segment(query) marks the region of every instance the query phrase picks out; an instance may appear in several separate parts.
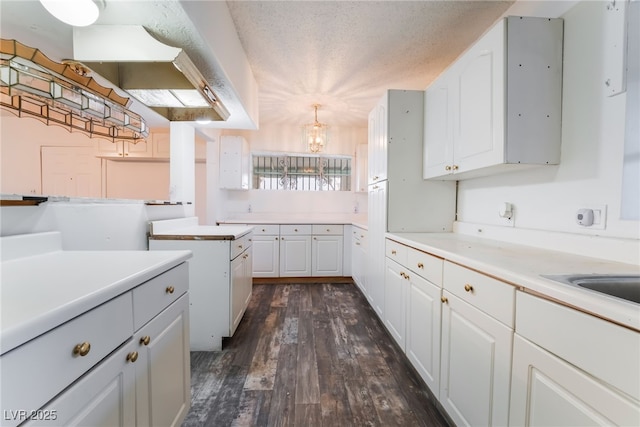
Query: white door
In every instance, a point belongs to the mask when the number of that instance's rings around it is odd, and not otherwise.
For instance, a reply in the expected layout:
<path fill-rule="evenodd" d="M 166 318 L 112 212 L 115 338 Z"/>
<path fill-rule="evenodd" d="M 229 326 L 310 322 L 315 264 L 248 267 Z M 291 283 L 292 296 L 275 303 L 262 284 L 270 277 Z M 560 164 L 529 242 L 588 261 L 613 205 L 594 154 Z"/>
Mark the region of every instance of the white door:
<path fill-rule="evenodd" d="M 636 426 L 640 425 L 640 407 L 636 401 L 572 365 L 528 341 L 516 334 L 514 339 L 512 384 L 511 395 L 510 425 L 519 426 L 600 426 L 605 425 Z"/>
<path fill-rule="evenodd" d="M 280 238 L 280 277 L 311 277 L 311 235 L 287 235 Z"/>
<path fill-rule="evenodd" d="M 44 195 L 53 195 L 75 197 L 86 197 L 101 198 L 101 160 L 95 156 L 95 149 L 91 147 L 54 147 L 42 146 L 41 150 L 42 170 L 42 190 Z"/>
<path fill-rule="evenodd" d="M 136 412 L 137 426 L 180 426 L 190 407 L 190 365 L 189 342 L 189 294 L 186 293 L 138 331 L 134 336 L 134 343 L 137 344 L 138 359 L 135 364 L 137 380 L 136 387 Z"/>
<path fill-rule="evenodd" d="M 411 274 L 409 282 L 409 293 L 407 306 L 406 351 L 407 356 L 432 392 L 437 396 L 439 391 L 440 363 L 441 316 L 442 306 L 441 299 L 442 289 L 419 276 Z"/>
<path fill-rule="evenodd" d="M 452 125 L 450 99 L 449 74 L 444 74 L 425 91 L 425 111 L 423 165 L 423 178 L 427 179 L 452 173 L 453 159 L 453 148 Z"/>
<path fill-rule="evenodd" d="M 312 241 L 312 276 L 342 276 L 343 268 L 343 236 L 326 236 L 313 236 Z"/>
<path fill-rule="evenodd" d="M 504 53 L 505 25 L 503 19 L 475 45 L 456 62 L 453 74 L 457 81 L 450 98 L 457 101 L 452 108 L 458 113 L 454 115 L 454 168 L 459 172 L 477 169 L 503 162 L 504 156 Z"/>
<path fill-rule="evenodd" d="M 136 350 L 136 343 L 130 342 L 107 358 L 46 406 L 38 412 L 41 419 L 28 422 L 24 426 L 68 426 L 77 425 L 114 427 L 119 426 L 124 427 L 135 425 L 136 411 L 136 377 L 135 364 L 127 359 L 127 355 Z"/>
<path fill-rule="evenodd" d="M 510 379 L 513 330 L 474 307 L 443 290 L 443 295 L 447 301 L 444 305 L 442 315 L 442 341 L 440 389 L 439 400 L 456 425 L 461 426 L 503 426 L 508 424 Z"/>
<path fill-rule="evenodd" d="M 279 277 L 279 237 L 274 235 L 260 235 L 254 234 L 252 246 L 253 250 L 253 277 Z"/>
<path fill-rule="evenodd" d="M 369 226 L 368 233 L 367 264 L 367 276 L 366 281 L 369 292 L 368 297 L 371 305 L 378 315 L 380 319 L 384 319 L 384 290 L 385 268 L 385 239 L 387 211 L 387 182 L 383 181 L 369 186 L 368 201 L 368 222 Z"/>
<path fill-rule="evenodd" d="M 389 258 L 385 258 L 384 304 L 384 323 L 386 327 L 403 351 L 405 350 L 406 330 L 406 305 L 408 281 L 407 278 L 407 269 Z"/>

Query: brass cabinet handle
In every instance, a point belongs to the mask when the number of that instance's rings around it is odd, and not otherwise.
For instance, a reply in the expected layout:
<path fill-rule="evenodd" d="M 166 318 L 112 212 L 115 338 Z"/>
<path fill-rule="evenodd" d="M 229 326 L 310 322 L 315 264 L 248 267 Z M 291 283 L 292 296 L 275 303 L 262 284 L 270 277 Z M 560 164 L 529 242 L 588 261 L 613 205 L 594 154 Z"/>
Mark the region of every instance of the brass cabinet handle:
<path fill-rule="evenodd" d="M 457 165 L 453 165 L 452 170 L 453 170 L 455 171 L 459 169 L 459 166 Z"/>
<path fill-rule="evenodd" d="M 295 230 L 294 228 L 294 232 L 298 232 L 298 231 L 297 227 Z"/>
<path fill-rule="evenodd" d="M 404 278 L 405 276 L 406 278 L 406 274 L 404 272 L 400 272 L 400 276 Z"/>
<path fill-rule="evenodd" d="M 464 289 L 467 292 L 473 292 L 473 286 L 469 285 L 470 284 L 465 284 Z"/>
<path fill-rule="evenodd" d="M 360 242 L 357 242 L 354 244 L 359 245 L 360 245 Z"/>
<path fill-rule="evenodd" d="M 140 338 L 140 345 L 144 345 L 147 346 L 150 342 L 150 337 L 148 336 L 144 336 Z"/>
<path fill-rule="evenodd" d="M 138 352 L 136 351 L 130 352 L 132 353 L 127 354 L 126 360 L 131 362 L 134 363 L 138 358 Z"/>
<path fill-rule="evenodd" d="M 391 253 L 392 255 L 396 255 L 397 254 L 396 250 L 392 250 Z"/>
<path fill-rule="evenodd" d="M 330 229 L 328 228 L 325 230 L 328 232 L 330 232 Z"/>
<path fill-rule="evenodd" d="M 445 304 L 449 303 L 448 302 L 448 299 L 444 296 L 441 297 L 441 302 Z"/>
<path fill-rule="evenodd" d="M 168 286 L 166 289 L 166 293 L 171 294 L 173 294 L 175 290 L 176 289 L 172 286 Z"/>
<path fill-rule="evenodd" d="M 244 247 L 242 245 L 238 245 L 239 249 L 242 249 Z"/>
<path fill-rule="evenodd" d="M 262 231 L 263 232 L 267 231 L 263 228 Z"/>
<path fill-rule="evenodd" d="M 317 238 L 315 237 L 313 237 L 313 240 L 317 240 Z"/>
<path fill-rule="evenodd" d="M 276 237 L 275 236 L 275 240 L 278 240 L 280 238 Z"/>
<path fill-rule="evenodd" d="M 73 350 L 73 354 L 76 356 L 81 356 L 81 357 L 85 356 L 90 352 L 91 346 L 89 342 L 84 342 L 76 345 Z"/>
<path fill-rule="evenodd" d="M 449 171 L 453 168 L 449 165 L 447 165 L 446 167 L 445 165 L 445 170 L 448 171 Z"/>
<path fill-rule="evenodd" d="M 418 264 L 417 262 L 417 267 L 421 269 L 425 268 L 424 267 L 424 264 L 420 262 Z"/>
<path fill-rule="evenodd" d="M 378 180 L 379 177 L 378 176 L 374 176 L 373 179 L 374 181 Z"/>

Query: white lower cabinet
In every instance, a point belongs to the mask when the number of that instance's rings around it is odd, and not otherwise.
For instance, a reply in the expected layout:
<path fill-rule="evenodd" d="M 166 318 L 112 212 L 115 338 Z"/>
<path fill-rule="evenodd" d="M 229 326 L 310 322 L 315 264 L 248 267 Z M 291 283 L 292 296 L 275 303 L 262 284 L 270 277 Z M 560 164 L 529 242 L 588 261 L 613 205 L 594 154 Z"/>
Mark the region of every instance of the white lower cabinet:
<path fill-rule="evenodd" d="M 446 300 L 442 314 L 442 341 L 440 386 L 439 401 L 457 426 L 478 426 L 507 425 L 509 410 L 509 392 L 513 330 L 485 313 L 444 290 L 443 295 Z"/>
<path fill-rule="evenodd" d="M 134 337 L 134 344 L 137 344 L 137 360 L 133 361 L 136 368 L 136 426 L 179 426 L 190 408 L 190 364 L 189 341 L 189 295 L 185 294 L 136 333 Z"/>
<path fill-rule="evenodd" d="M 114 426 L 124 427 L 136 425 L 136 366 L 126 357 L 135 351 L 137 346 L 134 342 L 130 341 L 106 359 L 59 396 L 43 408 L 35 412 L 36 416 L 23 425 L 28 426 L 72 426 L 76 425 L 97 426 Z M 8 414 L 4 414 L 5 420 Z"/>
<path fill-rule="evenodd" d="M 231 308 L 229 322 L 230 327 L 229 336 L 233 335 L 242 318 L 251 298 L 252 290 L 252 247 L 246 249 L 243 253 L 231 261 L 231 271 L 230 304 Z"/>
<path fill-rule="evenodd" d="M 255 234 L 253 240 L 253 277 L 259 278 L 264 277 L 279 277 L 279 235 L 263 235 Z"/>
<path fill-rule="evenodd" d="M 441 297 L 442 291 L 441 287 L 437 286 L 416 274 L 410 274 L 406 318 L 406 355 L 427 385 L 437 396 L 439 388 L 440 366 L 441 313 L 442 309 Z"/>
<path fill-rule="evenodd" d="M 544 426 L 555 425 L 594 426 L 598 425 L 617 426 L 640 426 L 640 333 L 538 297 L 519 292 L 516 305 L 517 322 L 514 342 L 510 422 L 514 426 Z"/>
<path fill-rule="evenodd" d="M 307 235 L 282 235 L 280 238 L 280 277 L 306 277 L 311 276 L 311 234 Z"/>
<path fill-rule="evenodd" d="M 385 308 L 384 315 L 384 323 L 387 329 L 403 351 L 405 350 L 406 332 L 406 314 L 407 296 L 409 284 L 406 269 L 391 259 L 386 258 L 385 265 L 385 290 L 384 297 Z"/>
<path fill-rule="evenodd" d="M 352 276 L 355 283 L 366 296 L 368 292 L 366 288 L 367 252 L 367 230 L 354 226 L 352 232 L 351 248 L 352 264 Z"/>
<path fill-rule="evenodd" d="M 312 276 L 343 276 L 343 248 L 344 246 L 343 225 L 312 225 Z"/>
<path fill-rule="evenodd" d="M 7 406 L 28 410 L 32 418 L 23 425 L 71 426 L 76 425 L 99 426 L 180 426 L 190 407 L 189 307 L 188 278 L 187 264 L 182 264 L 30 342 L 3 356 L 3 377 L 6 369 L 12 366 L 15 355 L 27 365 L 24 379 L 31 377 L 41 383 L 43 378 L 61 378 L 74 372 L 76 367 L 96 357 L 95 365 L 64 390 L 51 393 L 52 400 L 40 409 L 35 411 L 28 396 Z M 111 346 L 112 328 L 121 329 L 122 320 L 129 327 L 129 336 L 105 358 L 100 360 L 106 343 Z M 37 370 L 39 365 L 29 363 L 33 358 L 43 357 L 50 360 L 56 353 L 63 357 L 44 374 L 29 375 Z M 54 339 L 43 353 L 33 354 L 32 342 L 39 341 L 46 344 L 49 336 Z M 3 425 L 12 425 L 25 417 L 4 413 Z M 88 339 L 75 347 L 69 347 L 68 342 L 75 342 Z M 19 383 L 18 389 L 25 388 L 24 381 Z M 27 392 L 37 390 L 27 385 Z"/>

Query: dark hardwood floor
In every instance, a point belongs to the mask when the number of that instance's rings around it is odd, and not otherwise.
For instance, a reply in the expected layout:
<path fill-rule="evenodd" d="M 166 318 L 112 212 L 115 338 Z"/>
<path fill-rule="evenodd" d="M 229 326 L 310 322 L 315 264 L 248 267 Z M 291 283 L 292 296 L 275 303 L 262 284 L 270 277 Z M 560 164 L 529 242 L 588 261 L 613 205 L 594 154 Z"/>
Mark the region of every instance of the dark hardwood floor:
<path fill-rule="evenodd" d="M 436 409 L 435 400 L 399 348 L 387 332 L 355 285 L 342 283 L 326 284 L 254 284 L 251 302 L 233 338 L 225 340 L 222 352 L 191 352 L 192 407 L 182 426 L 448 426 L 447 422 Z"/>

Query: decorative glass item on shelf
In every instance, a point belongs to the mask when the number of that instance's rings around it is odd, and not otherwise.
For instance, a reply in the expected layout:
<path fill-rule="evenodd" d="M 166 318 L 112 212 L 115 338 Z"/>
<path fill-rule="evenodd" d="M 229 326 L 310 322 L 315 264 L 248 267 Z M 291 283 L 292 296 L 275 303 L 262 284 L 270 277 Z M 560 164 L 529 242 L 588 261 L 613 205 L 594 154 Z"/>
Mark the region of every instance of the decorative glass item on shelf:
<path fill-rule="evenodd" d="M 113 89 L 102 86 L 92 78 L 87 76 L 87 70 L 75 63 L 58 63 L 51 60 L 38 50 L 21 44 L 14 40 L 2 39 L 0 47 L 0 106 L 18 116 L 35 118 L 48 125 L 60 125 L 71 131 L 80 131 L 90 136 L 113 140 L 125 140 L 135 143 L 146 138 L 149 132 L 145 122 L 141 116 L 127 109 L 131 99 L 118 95 Z"/>
<path fill-rule="evenodd" d="M 324 149 L 328 141 L 328 125 L 318 121 L 317 116 L 318 108 L 321 106 L 318 104 L 314 104 L 315 118 L 314 122 L 304 125 L 303 130 L 303 142 L 307 150 L 312 153 L 319 153 Z"/>
<path fill-rule="evenodd" d="M 329 156 L 309 155 L 287 155 L 281 154 L 254 154 L 252 171 L 253 183 L 253 189 L 274 190 L 325 191 L 351 191 L 351 157 L 334 155 Z"/>

